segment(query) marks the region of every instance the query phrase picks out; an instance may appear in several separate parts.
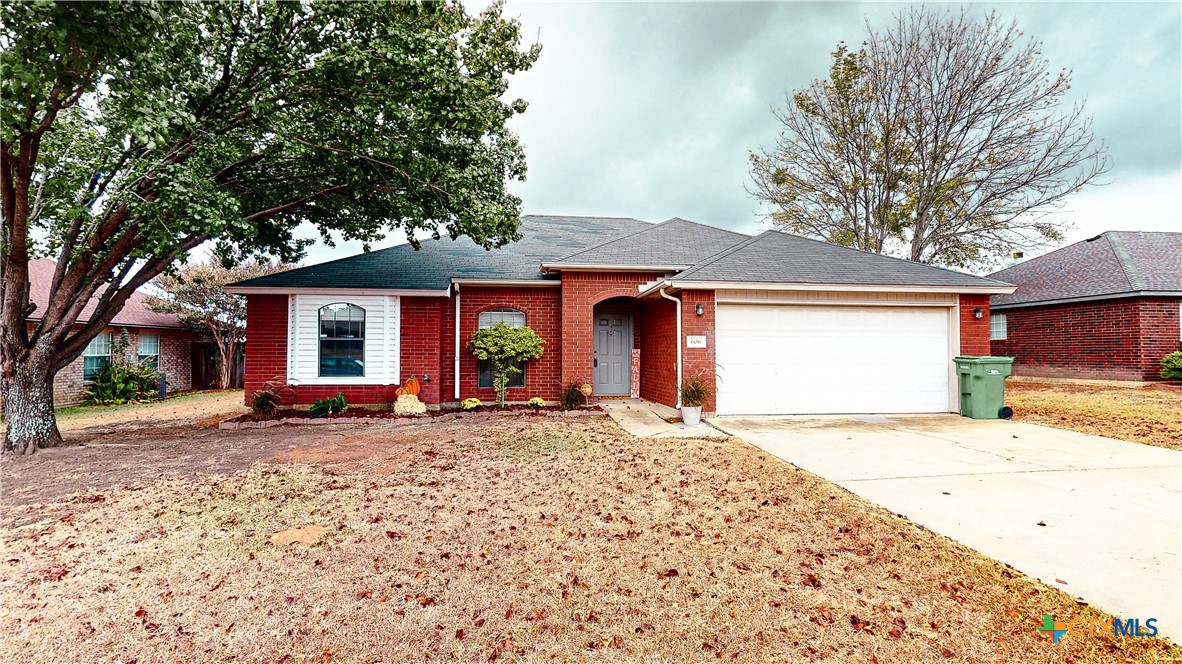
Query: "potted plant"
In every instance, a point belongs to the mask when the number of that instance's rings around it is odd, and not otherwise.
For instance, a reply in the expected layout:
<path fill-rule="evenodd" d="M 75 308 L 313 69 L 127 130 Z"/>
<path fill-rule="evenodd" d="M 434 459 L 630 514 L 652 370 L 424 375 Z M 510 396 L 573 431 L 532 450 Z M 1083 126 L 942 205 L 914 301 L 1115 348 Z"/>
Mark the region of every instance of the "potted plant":
<path fill-rule="evenodd" d="M 687 426 L 698 426 L 700 423 L 702 407 L 709 395 L 709 388 L 700 376 L 684 381 L 681 387 L 681 411 L 683 423 Z"/>

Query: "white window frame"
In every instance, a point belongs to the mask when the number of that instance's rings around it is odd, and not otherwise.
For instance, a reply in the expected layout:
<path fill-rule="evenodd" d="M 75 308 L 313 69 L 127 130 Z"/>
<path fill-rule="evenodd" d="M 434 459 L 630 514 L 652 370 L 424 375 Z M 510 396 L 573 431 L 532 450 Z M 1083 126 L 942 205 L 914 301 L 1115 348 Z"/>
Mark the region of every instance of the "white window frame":
<path fill-rule="evenodd" d="M 365 327 L 368 313 L 364 307 L 347 301 L 325 304 L 317 309 L 317 378 L 364 378 L 367 374 L 367 336 Z M 340 340 L 342 337 L 326 337 L 323 333 L 323 320 L 326 309 L 342 304 L 348 309 L 355 309 L 361 311 L 361 335 L 358 339 L 362 342 L 361 360 L 362 372 L 360 376 L 326 376 L 322 375 L 323 367 L 323 342 L 329 340 Z M 334 311 L 334 322 L 336 320 Z"/>
<path fill-rule="evenodd" d="M 112 332 L 108 330 L 100 333 L 91 340 L 83 351 L 83 379 L 86 381 L 93 381 L 94 377 L 88 378 L 85 375 L 85 358 L 94 357 L 105 357 L 109 363 L 111 358 L 113 347 L 113 339 Z M 102 353 L 100 348 L 95 348 L 105 339 L 106 343 L 106 352 Z"/>
<path fill-rule="evenodd" d="M 148 357 L 156 357 L 156 363 L 159 367 L 161 340 L 159 333 L 155 332 L 139 332 L 137 335 L 137 354 L 138 358 L 141 363 Z M 145 353 L 143 345 L 145 338 L 155 339 L 155 352 Z"/>
<path fill-rule="evenodd" d="M 990 325 L 990 340 L 1008 340 L 1008 322 L 1006 313 L 991 313 L 989 321 Z"/>

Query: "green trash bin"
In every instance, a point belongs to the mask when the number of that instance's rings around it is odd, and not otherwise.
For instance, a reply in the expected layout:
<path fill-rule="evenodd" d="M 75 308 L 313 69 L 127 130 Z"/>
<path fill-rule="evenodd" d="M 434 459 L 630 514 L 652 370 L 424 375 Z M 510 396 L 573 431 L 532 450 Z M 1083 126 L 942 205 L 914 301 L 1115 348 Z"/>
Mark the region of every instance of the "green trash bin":
<path fill-rule="evenodd" d="M 975 419 L 1010 419 L 1013 411 L 1004 405 L 1004 389 L 1005 379 L 1010 376 L 1014 357 L 962 357 L 953 358 L 956 365 L 960 388 L 960 414 Z"/>

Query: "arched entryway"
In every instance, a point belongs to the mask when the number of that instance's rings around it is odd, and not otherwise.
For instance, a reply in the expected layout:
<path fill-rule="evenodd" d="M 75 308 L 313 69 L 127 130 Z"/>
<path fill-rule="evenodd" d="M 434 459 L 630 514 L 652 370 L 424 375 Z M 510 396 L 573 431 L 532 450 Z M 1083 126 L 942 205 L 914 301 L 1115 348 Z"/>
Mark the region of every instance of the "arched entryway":
<path fill-rule="evenodd" d="M 600 302 L 593 309 L 593 332 L 594 354 L 593 367 L 594 395 L 605 397 L 623 397 L 636 396 L 639 377 L 633 360 L 634 349 L 638 348 L 636 329 L 637 311 L 637 299 L 629 297 L 613 297 Z"/>

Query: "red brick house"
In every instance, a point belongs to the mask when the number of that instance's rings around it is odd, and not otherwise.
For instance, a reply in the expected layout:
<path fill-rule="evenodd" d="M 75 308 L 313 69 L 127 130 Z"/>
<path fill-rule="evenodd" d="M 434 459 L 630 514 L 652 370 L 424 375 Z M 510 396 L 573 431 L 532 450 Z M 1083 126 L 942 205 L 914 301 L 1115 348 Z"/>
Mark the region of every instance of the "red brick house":
<path fill-rule="evenodd" d="M 991 296 L 992 319 L 991 342 L 992 354 L 1015 357 L 1015 375 L 1147 381 L 1159 379 L 1159 362 L 1164 355 L 1181 348 L 1180 311 L 1182 304 L 1182 233 L 1110 231 L 997 272 L 989 277 L 1018 285 L 1016 292 Z"/>
<path fill-rule="evenodd" d="M 112 350 L 119 340 L 123 330 L 127 330 L 129 337 L 128 354 L 156 364 L 165 374 L 170 391 L 191 389 L 191 346 L 196 337 L 179 323 L 174 315 L 156 313 L 147 308 L 144 294 L 134 293 L 106 329 L 91 341 L 82 356 L 60 371 L 54 379 L 54 403 L 59 406 L 79 403 L 88 384 L 103 366 L 110 362 Z M 38 306 L 29 320 L 35 323 L 41 319 L 36 311 L 44 311 L 47 306 L 56 263 L 48 259 L 36 259 L 29 263 L 30 300 Z M 77 322 L 84 325 L 93 311 L 93 304 L 85 307 Z"/>
<path fill-rule="evenodd" d="M 227 289 L 248 298 L 246 398 L 273 377 L 289 383 L 298 405 L 340 391 L 356 404 L 389 404 L 399 383 L 412 374 L 423 380 L 422 399 L 432 408 L 469 398 L 493 399 L 491 376 L 465 348 L 477 329 L 500 322 L 531 327 L 547 341 L 544 356 L 528 363 L 509 391 L 510 402 L 537 396 L 555 401 L 565 383 L 591 383 L 597 396 L 634 396 L 676 407 L 681 379 L 699 374 L 713 389 L 705 411 L 727 413 L 941 412 L 958 409 L 953 356 L 988 353 L 988 296 L 1013 290 L 999 281 L 849 249 L 773 231 L 752 237 L 676 218 L 659 224 L 619 218 L 528 216 L 522 220 L 522 241 L 488 252 L 466 239 L 424 241 L 419 251 L 405 245 L 241 282 Z"/>

